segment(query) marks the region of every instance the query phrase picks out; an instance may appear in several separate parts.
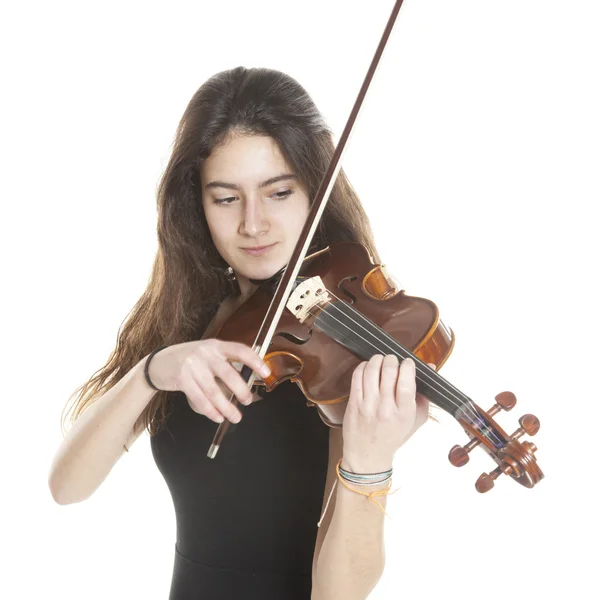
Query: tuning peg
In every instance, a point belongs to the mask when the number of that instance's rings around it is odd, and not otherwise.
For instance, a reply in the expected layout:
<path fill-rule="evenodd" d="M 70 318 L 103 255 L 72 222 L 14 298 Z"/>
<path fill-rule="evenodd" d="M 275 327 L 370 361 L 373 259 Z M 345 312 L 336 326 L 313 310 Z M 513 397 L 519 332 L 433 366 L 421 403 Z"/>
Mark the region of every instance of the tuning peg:
<path fill-rule="evenodd" d="M 484 473 L 478 478 L 475 485 L 476 489 L 479 493 L 484 493 L 488 491 L 494 487 L 494 482 L 497 477 L 502 473 L 502 469 L 499 467 L 492 472 L 488 474 Z"/>
<path fill-rule="evenodd" d="M 448 458 L 452 465 L 456 467 L 460 467 L 463 466 L 469 462 L 469 458 L 468 453 L 481 442 L 476 438 L 472 438 L 469 443 L 464 446 L 456 445 L 452 447 L 449 453 Z"/>
<path fill-rule="evenodd" d="M 502 392 L 495 396 L 496 403 L 488 412 L 489 416 L 493 416 L 501 410 L 509 411 L 515 406 L 517 401 L 515 395 L 511 392 Z"/>
<path fill-rule="evenodd" d="M 510 475 L 514 468 L 507 464 L 503 467 L 500 466 L 490 473 L 483 473 L 477 480 L 475 486 L 477 491 L 481 493 L 485 493 L 494 487 L 494 482 L 497 477 L 504 472 L 506 475 Z"/>
<path fill-rule="evenodd" d="M 514 440 L 516 440 L 520 437 L 526 433 L 531 436 L 533 436 L 539 431 L 540 425 L 539 419 L 535 416 L 531 414 L 527 414 L 522 416 L 519 420 L 520 428 L 513 433 L 510 437 Z M 532 446 L 534 444 L 529 444 Z"/>

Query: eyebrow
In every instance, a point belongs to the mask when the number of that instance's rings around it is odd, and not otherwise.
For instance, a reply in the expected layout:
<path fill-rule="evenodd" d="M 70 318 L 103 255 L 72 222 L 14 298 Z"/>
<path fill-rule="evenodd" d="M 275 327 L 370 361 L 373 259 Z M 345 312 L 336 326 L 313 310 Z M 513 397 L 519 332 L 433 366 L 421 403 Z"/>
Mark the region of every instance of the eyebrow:
<path fill-rule="evenodd" d="M 261 189 L 278 182 L 283 181 L 292 180 L 296 180 L 296 176 L 290 173 L 286 173 L 268 179 L 260 183 L 258 187 Z M 236 190 L 241 189 L 238 185 L 221 181 L 212 181 L 205 186 L 205 189 L 218 188 L 224 188 Z"/>

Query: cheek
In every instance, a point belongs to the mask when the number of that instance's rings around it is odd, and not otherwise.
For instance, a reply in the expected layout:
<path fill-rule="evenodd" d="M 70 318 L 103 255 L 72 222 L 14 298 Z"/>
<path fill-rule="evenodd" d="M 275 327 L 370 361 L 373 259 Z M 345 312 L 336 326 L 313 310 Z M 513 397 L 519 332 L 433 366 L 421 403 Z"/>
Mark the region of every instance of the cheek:
<path fill-rule="evenodd" d="M 225 241 L 231 236 L 231 231 L 233 227 L 233 219 L 222 213 L 213 213 L 209 210 L 206 214 L 207 223 L 212 236 L 220 240 Z"/>
<path fill-rule="evenodd" d="M 310 209 L 308 199 L 306 199 L 301 205 L 297 213 L 296 219 L 297 225 L 298 234 L 300 233 L 305 223 L 309 213 Z"/>
<path fill-rule="evenodd" d="M 305 196 L 298 197 L 294 203 L 290 203 L 286 208 L 286 217 L 289 221 L 293 221 L 294 223 L 299 224 L 300 229 L 301 229 L 310 210 L 308 198 Z"/>
<path fill-rule="evenodd" d="M 303 210 L 300 211 L 296 210 L 287 220 L 286 228 L 288 232 L 289 238 L 289 243 L 294 246 L 297 242 L 304 226 L 308 212 Z"/>

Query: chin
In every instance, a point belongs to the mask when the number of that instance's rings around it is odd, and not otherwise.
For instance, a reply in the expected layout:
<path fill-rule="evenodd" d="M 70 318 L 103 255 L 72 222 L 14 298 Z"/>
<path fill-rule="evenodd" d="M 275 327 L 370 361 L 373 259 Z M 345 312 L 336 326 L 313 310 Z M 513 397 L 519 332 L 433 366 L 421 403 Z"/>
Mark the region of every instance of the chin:
<path fill-rule="evenodd" d="M 272 263 L 259 266 L 255 264 L 254 268 L 248 269 L 243 269 L 237 272 L 249 279 L 253 279 L 264 280 L 269 278 L 276 274 L 280 270 L 288 263 L 285 263 L 280 265 L 276 263 Z"/>

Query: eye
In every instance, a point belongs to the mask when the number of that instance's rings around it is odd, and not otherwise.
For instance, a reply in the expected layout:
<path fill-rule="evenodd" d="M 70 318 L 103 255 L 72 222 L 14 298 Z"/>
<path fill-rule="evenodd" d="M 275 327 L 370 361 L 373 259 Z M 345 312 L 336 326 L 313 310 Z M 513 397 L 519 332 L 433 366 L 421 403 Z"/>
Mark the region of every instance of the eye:
<path fill-rule="evenodd" d="M 275 193 L 273 195 L 276 200 L 282 200 L 284 199 L 293 193 L 293 191 L 291 190 L 286 190 L 284 191 Z"/>
<path fill-rule="evenodd" d="M 271 197 L 276 200 L 283 200 L 289 196 L 294 193 L 293 190 L 286 190 L 274 193 Z M 218 205 L 229 205 L 238 198 L 234 197 L 227 197 L 225 198 L 214 199 L 214 203 Z"/>
<path fill-rule="evenodd" d="M 216 199 L 215 198 L 214 203 L 218 205 L 225 204 L 229 204 L 237 198 L 233 197 L 226 197 L 228 198 Z"/>

